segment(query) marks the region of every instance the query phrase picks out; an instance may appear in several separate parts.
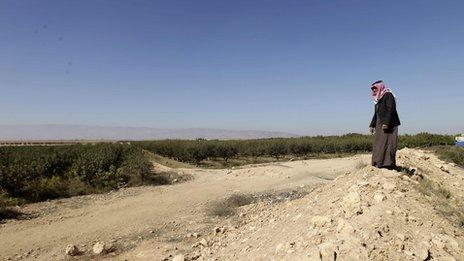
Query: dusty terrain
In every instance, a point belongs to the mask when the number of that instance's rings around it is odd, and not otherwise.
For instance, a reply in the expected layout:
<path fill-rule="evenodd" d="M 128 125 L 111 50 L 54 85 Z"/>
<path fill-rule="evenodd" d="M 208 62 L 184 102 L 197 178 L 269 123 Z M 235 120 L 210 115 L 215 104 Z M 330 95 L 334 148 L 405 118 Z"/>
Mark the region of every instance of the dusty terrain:
<path fill-rule="evenodd" d="M 187 182 L 164 186 L 129 188 L 102 195 L 91 195 L 27 205 L 20 210 L 36 217 L 26 220 L 13 220 L 0 225 L 0 258 L 15 260 L 25 259 L 48 260 L 59 260 L 67 258 L 64 252 L 68 244 L 75 244 L 84 254 L 72 258 L 88 259 L 94 243 L 98 241 L 110 242 L 119 250 L 112 254 L 112 258 L 120 252 L 148 242 L 150 247 L 159 246 L 162 251 L 155 248 L 156 259 L 161 259 L 170 253 L 164 251 L 164 247 L 176 246 L 173 242 L 181 241 L 187 233 L 210 231 L 214 226 L 214 221 L 206 214 L 206 210 L 213 201 L 234 193 L 253 193 L 317 185 L 355 168 L 360 156 L 355 158 L 348 158 L 328 160 L 312 160 L 249 166 L 230 170 L 176 169 L 175 171 L 183 175 L 192 175 L 193 179 Z M 169 170 L 171 169 L 155 163 L 155 170 Z M 154 255 L 146 256 L 141 255 L 142 259 L 153 260 Z"/>
<path fill-rule="evenodd" d="M 464 260 L 464 236 L 462 213 L 464 171 L 449 164 L 445 164 L 432 155 L 413 150 L 404 149 L 399 154 L 400 165 L 411 167 L 403 173 L 367 166 L 352 173 L 347 173 L 318 188 L 303 198 L 286 203 L 276 204 L 255 204 L 241 207 L 238 224 L 231 224 L 229 219 L 218 225 L 218 233 L 213 232 L 184 256 L 189 259 L 240 260 Z"/>
<path fill-rule="evenodd" d="M 400 172 L 373 168 L 362 163 L 368 163 L 369 155 L 361 155 L 342 159 L 312 160 L 249 166 L 228 170 L 178 169 L 178 173 L 191 175 L 195 178 L 187 182 L 167 186 L 130 188 L 103 195 L 94 195 L 28 205 L 22 210 L 37 216 L 28 220 L 9 221 L 0 227 L 0 256 L 5 259 L 62 260 L 238 260 L 464 260 L 464 231 L 460 223 L 464 221 L 464 216 L 460 216 L 463 199 L 464 170 L 439 160 L 432 154 L 418 150 L 404 149 L 397 154 L 399 163 L 404 169 Z M 238 214 L 231 217 L 214 217 L 208 214 L 208 209 L 214 201 L 238 192 L 258 195 L 296 188 L 308 192 L 306 196 L 292 200 L 291 196 L 282 200 L 264 200 L 238 208 Z M 97 240 L 113 246 L 111 252 L 105 255 L 92 255 L 92 247 Z M 72 243 L 82 252 L 73 257 L 65 255 L 65 248 Z M 167 168 L 156 164 L 157 169 Z"/>

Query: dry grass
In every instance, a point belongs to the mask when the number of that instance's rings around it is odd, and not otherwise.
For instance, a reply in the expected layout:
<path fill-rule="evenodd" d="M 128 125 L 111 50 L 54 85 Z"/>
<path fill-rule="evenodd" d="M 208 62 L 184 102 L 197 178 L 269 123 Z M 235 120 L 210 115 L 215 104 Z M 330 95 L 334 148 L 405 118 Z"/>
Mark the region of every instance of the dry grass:
<path fill-rule="evenodd" d="M 364 161 L 365 160 L 359 159 L 356 163 L 355 168 L 359 170 L 359 169 L 363 169 L 365 167 L 369 165 Z"/>
<path fill-rule="evenodd" d="M 207 210 L 208 214 L 211 216 L 217 216 L 221 217 L 230 216 L 234 215 L 239 207 L 259 202 L 264 202 L 270 204 L 286 201 L 289 201 L 301 198 L 308 194 L 312 189 L 308 187 L 293 189 L 289 189 L 277 191 L 270 191 L 258 194 L 233 194 L 225 199 L 214 202 Z"/>
<path fill-rule="evenodd" d="M 166 171 L 168 172 L 164 172 L 156 173 L 154 176 L 160 181 L 155 184 L 157 184 L 161 185 L 178 183 L 188 181 L 194 178 L 192 177 L 194 176 L 187 174 L 182 174 L 182 175 L 176 172 L 172 171 Z"/>
<path fill-rule="evenodd" d="M 450 191 L 436 183 L 424 177 L 418 182 L 417 189 L 423 194 L 429 197 L 429 199 L 436 209 L 440 214 L 460 227 L 464 227 L 464 205 L 459 200 L 453 199 L 453 195 Z"/>
<path fill-rule="evenodd" d="M 0 222 L 4 220 L 11 219 L 18 219 L 22 217 L 25 214 L 20 211 L 13 208 L 7 207 L 0 207 Z"/>
<path fill-rule="evenodd" d="M 421 193 L 428 196 L 435 196 L 441 199 L 450 199 L 452 195 L 450 191 L 442 187 L 438 184 L 426 178 L 422 178 L 419 183 L 418 188 Z"/>
<path fill-rule="evenodd" d="M 23 213 L 9 206 L 18 205 L 20 202 L 14 199 L 9 198 L 5 192 L 0 189 L 0 222 L 7 219 L 15 219 L 19 218 L 23 216 Z"/>
<path fill-rule="evenodd" d="M 160 156 L 162 155 L 155 154 L 149 151 L 144 150 L 144 154 L 151 160 L 157 163 L 168 167 L 177 169 L 178 168 L 195 168 L 195 166 L 191 165 L 190 164 L 178 161 L 166 157 Z"/>
<path fill-rule="evenodd" d="M 461 167 L 464 167 L 464 148 L 452 146 L 440 146 L 442 147 L 438 147 L 435 151 L 439 158 L 445 161 L 454 163 Z"/>
<path fill-rule="evenodd" d="M 290 201 L 301 198 L 305 196 L 310 193 L 313 189 L 310 187 L 302 187 L 304 188 L 290 189 L 286 190 L 276 191 L 265 192 L 256 196 L 256 201 L 270 203 L 275 203 L 279 202 Z"/>
<path fill-rule="evenodd" d="M 221 217 L 230 216 L 236 213 L 236 209 L 239 207 L 250 204 L 254 202 L 254 199 L 252 195 L 244 194 L 234 194 L 230 196 L 223 200 L 217 201 L 212 204 L 208 210 L 208 213 L 213 216 L 219 216 Z"/>

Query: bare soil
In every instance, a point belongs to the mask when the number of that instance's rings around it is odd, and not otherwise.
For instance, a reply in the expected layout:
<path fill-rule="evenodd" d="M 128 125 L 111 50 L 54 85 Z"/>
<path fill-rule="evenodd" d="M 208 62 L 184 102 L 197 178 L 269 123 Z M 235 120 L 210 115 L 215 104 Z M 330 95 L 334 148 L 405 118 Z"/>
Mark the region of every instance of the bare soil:
<path fill-rule="evenodd" d="M 212 230 L 216 223 L 223 219 L 209 215 L 207 209 L 213 203 L 230 195 L 240 193 L 252 194 L 269 193 L 296 188 L 307 189 L 318 187 L 340 175 L 355 169 L 360 160 L 368 159 L 366 154 L 354 157 L 322 160 L 312 160 L 252 165 L 223 170 L 180 168 L 174 169 L 155 163 L 154 168 L 158 171 L 175 172 L 181 175 L 191 175 L 193 179 L 178 184 L 152 187 L 148 186 L 123 189 L 105 194 L 83 196 L 26 205 L 17 209 L 27 214 L 28 219 L 18 220 L 10 220 L 0 225 L 0 259 L 11 260 L 37 260 L 96 259 L 161 260 L 175 251 L 190 248 L 190 244 L 196 237 L 185 238 L 190 232 L 204 235 Z M 92 245 L 98 241 L 113 244 L 115 251 L 104 256 L 96 256 L 92 254 Z M 77 256 L 72 257 L 65 255 L 65 249 L 70 244 L 77 246 L 81 253 Z"/>
<path fill-rule="evenodd" d="M 399 171 L 374 168 L 368 165 L 370 155 L 361 155 L 345 158 L 253 165 L 227 170 L 201 169 L 172 169 L 155 163 L 157 171 L 174 171 L 181 175 L 191 175 L 194 179 L 178 184 L 155 187 L 129 188 L 102 195 L 92 195 L 28 205 L 20 209 L 34 218 L 10 221 L 0 226 L 0 257 L 12 260 L 266 260 L 464 260 L 464 170 L 452 164 L 443 162 L 430 152 L 405 148 L 398 152 Z M 219 216 L 212 215 L 211 206 L 222 206 L 218 202 L 233 202 L 238 208 Z M 101 255 L 92 254 L 92 245 L 98 241 L 113 245 L 112 252 Z M 66 256 L 65 249 L 70 244 L 77 246 L 81 253 L 76 256 Z"/>

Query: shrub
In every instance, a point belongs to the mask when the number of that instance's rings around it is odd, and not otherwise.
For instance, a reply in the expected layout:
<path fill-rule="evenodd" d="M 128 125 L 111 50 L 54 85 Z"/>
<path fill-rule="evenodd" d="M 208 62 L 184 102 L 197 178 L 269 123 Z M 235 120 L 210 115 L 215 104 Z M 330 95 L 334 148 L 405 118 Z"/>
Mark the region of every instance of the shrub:
<path fill-rule="evenodd" d="M 133 186 L 150 183 L 152 175 L 150 162 L 145 158 L 142 149 L 138 147 L 116 144 L 98 144 L 96 145 L 78 145 L 47 147 L 0 147 L 0 187 L 9 198 L 18 198 L 33 202 L 49 199 L 106 191 L 129 185 Z"/>
<path fill-rule="evenodd" d="M 243 206 L 253 203 L 253 199 L 254 200 L 252 195 L 242 194 L 233 194 L 223 200 L 222 200 L 214 202 L 210 208 L 208 210 L 209 214 L 215 216 L 229 216 L 235 214 L 237 208 Z"/>
<path fill-rule="evenodd" d="M 227 144 L 222 144 L 217 147 L 215 152 L 217 156 L 218 156 L 224 159 L 225 162 L 227 162 L 229 158 L 236 156 L 238 153 L 238 152 L 237 148 Z"/>
<path fill-rule="evenodd" d="M 10 206 L 18 204 L 18 201 L 14 199 L 9 198 L 6 192 L 4 192 L 0 187 L 0 221 L 7 219 L 12 219 L 20 217 L 24 214 L 23 213 L 19 211 L 9 207 Z"/>
<path fill-rule="evenodd" d="M 441 159 L 445 160 L 450 161 L 462 167 L 464 167 L 464 148 L 447 146 L 449 147 L 441 147 L 436 150 L 436 152 Z"/>

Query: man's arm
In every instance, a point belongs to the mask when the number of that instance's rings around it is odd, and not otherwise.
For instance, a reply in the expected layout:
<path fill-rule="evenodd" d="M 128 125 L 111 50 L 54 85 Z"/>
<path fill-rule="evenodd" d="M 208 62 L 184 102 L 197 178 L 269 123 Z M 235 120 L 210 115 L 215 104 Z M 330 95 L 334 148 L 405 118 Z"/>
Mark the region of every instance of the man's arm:
<path fill-rule="evenodd" d="M 384 114 L 382 120 L 382 124 L 389 126 L 395 109 L 395 102 L 393 94 L 389 93 L 386 93 L 384 99 L 385 99 Z"/>
<path fill-rule="evenodd" d="M 369 127 L 374 128 L 376 127 L 376 120 L 377 116 L 375 112 L 374 111 L 374 115 L 373 116 L 370 124 Z"/>

